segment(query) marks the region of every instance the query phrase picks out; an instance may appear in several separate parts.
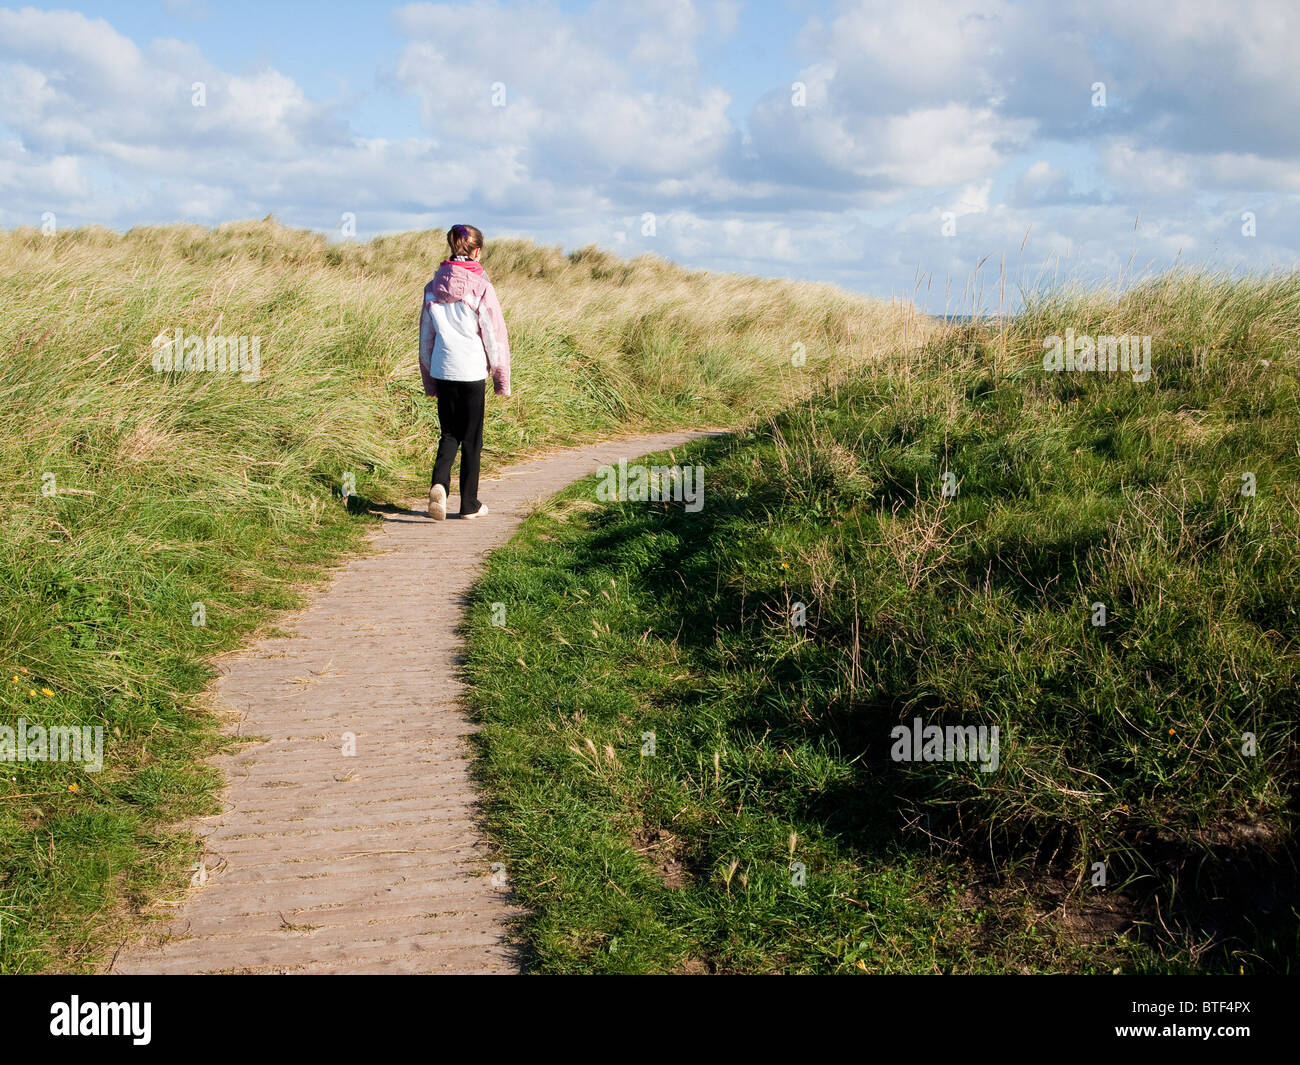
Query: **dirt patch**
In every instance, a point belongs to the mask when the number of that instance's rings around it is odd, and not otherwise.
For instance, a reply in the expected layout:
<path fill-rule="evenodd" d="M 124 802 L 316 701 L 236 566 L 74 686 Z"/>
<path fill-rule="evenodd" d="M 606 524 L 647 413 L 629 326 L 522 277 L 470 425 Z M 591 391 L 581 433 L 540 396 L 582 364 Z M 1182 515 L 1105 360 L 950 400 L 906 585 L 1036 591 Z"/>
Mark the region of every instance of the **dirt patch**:
<path fill-rule="evenodd" d="M 1027 886 L 1044 918 L 1061 933 L 1077 941 L 1093 943 L 1105 941 L 1136 926 L 1140 917 L 1138 902 L 1123 894 L 1090 888 L 1086 880 L 1083 887 L 1076 889 L 1074 885 L 1053 877 L 1044 877 Z"/>
<path fill-rule="evenodd" d="M 684 846 L 679 838 L 662 829 L 647 829 L 639 833 L 634 844 L 635 849 L 645 856 L 652 872 L 669 888 L 678 889 L 688 886 L 691 880 L 684 858 Z"/>
<path fill-rule="evenodd" d="M 970 934 L 975 945 L 996 943 L 1006 933 L 1020 928 L 1045 932 L 1061 947 L 1108 944 L 1122 934 L 1141 930 L 1143 923 L 1142 903 L 1126 894 L 1082 886 L 1058 876 L 1042 875 L 998 879 L 972 871 L 972 876 L 961 896 L 961 908 L 972 916 L 983 913 L 985 921 L 971 924 Z"/>

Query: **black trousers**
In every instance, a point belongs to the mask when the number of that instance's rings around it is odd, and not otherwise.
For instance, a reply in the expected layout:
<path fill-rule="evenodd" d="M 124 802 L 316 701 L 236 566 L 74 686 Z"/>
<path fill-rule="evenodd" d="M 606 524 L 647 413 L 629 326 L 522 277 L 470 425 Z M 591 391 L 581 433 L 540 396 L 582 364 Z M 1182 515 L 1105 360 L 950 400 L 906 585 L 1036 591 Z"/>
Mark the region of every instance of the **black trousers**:
<path fill-rule="evenodd" d="M 477 496 L 479 480 L 485 409 L 485 381 L 449 381 L 438 379 L 436 383 L 438 412 L 441 431 L 441 436 L 433 469 L 431 485 L 441 484 L 449 493 L 451 469 L 458 447 L 461 451 L 459 479 L 461 514 L 477 513 L 481 506 Z"/>

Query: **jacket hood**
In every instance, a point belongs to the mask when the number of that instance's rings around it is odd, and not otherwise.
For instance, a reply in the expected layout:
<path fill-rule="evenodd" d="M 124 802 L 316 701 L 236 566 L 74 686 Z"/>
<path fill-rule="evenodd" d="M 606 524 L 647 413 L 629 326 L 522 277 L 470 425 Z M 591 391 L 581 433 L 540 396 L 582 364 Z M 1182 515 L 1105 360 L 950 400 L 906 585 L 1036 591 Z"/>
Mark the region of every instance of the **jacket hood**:
<path fill-rule="evenodd" d="M 457 302 L 465 298 L 478 278 L 485 277 L 481 264 L 474 260 L 460 261 L 444 260 L 440 265 L 431 284 L 435 301 L 441 303 Z"/>

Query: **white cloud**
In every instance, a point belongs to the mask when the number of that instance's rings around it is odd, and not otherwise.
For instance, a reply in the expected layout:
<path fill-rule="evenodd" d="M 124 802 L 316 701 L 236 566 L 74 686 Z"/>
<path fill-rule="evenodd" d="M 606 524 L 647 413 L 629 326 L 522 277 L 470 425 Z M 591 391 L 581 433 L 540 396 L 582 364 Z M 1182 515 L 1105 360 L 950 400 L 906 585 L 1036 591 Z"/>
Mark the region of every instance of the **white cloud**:
<path fill-rule="evenodd" d="M 670 0 L 648 5 L 596 4 L 582 16 L 570 16 L 546 4 L 507 9 L 495 3 L 474 3 L 462 6 L 415 4 L 398 10 L 395 24 L 410 39 L 396 61 L 395 81 L 420 100 L 425 127 L 449 151 L 475 152 L 511 149 L 526 168 L 519 180 L 543 182 L 561 203 L 570 198 L 572 186 L 614 180 L 636 195 L 664 176 L 708 171 L 718 166 L 736 139 L 726 112 L 731 97 L 718 86 L 694 86 L 695 42 L 708 25 L 686 0 Z M 494 85 L 504 92 L 504 107 L 494 103 Z M 483 56 L 510 57 L 499 67 Z"/>
<path fill-rule="evenodd" d="M 357 212 L 362 234 L 445 222 L 450 211 L 495 231 L 523 231 L 573 246 L 595 240 L 631 253 L 647 249 L 699 265 L 824 277 L 889 291 L 922 270 L 958 276 L 986 255 L 1025 245 L 1024 261 L 1118 270 L 1133 256 L 1207 255 L 1293 257 L 1300 244 L 1300 75 L 1297 21 L 1284 6 L 1256 0 L 1208 0 L 1189 9 L 1170 0 L 1102 0 L 1033 5 L 994 0 L 845 3 L 804 21 L 789 68 L 767 71 L 768 89 L 737 123 L 727 67 L 715 64 L 718 41 L 750 31 L 757 8 L 730 0 L 599 0 L 576 12 L 548 0 L 470 2 L 400 6 L 389 19 L 402 44 L 378 74 L 380 85 L 417 103 L 422 125 L 405 136 L 376 137 L 351 118 L 350 101 L 319 98 L 284 71 L 263 65 L 232 71 L 214 64 L 195 43 L 169 38 L 134 41 L 105 21 L 66 11 L 0 10 L 0 225 L 36 221 L 43 210 L 113 225 L 186 218 L 209 221 L 277 213 L 291 222 L 332 229 L 343 211 Z M 1228 242 L 1244 209 L 1256 210 L 1268 241 Z M 659 234 L 650 242 L 638 235 L 642 211 L 656 212 Z M 1094 80 L 1107 83 L 1108 108 L 1089 104 Z M 939 233 L 946 210 L 961 219 L 955 238 Z M 806 107 L 794 107 L 789 83 L 806 84 Z M 190 106 L 193 83 L 205 85 L 207 106 Z M 504 86 L 506 106 L 493 106 L 494 82 Z"/>
<path fill-rule="evenodd" d="M 804 75 L 808 89 L 808 107 L 794 106 L 787 95 L 774 92 L 757 107 L 750 120 L 751 144 L 765 166 L 773 166 L 812 184 L 825 183 L 883 192 L 906 188 L 935 188 L 983 179 L 995 171 L 1026 140 L 1032 125 L 1024 120 L 1006 120 L 991 109 L 954 104 L 881 115 L 853 111 L 833 104 L 835 76 L 822 69 L 811 69 Z"/>
<path fill-rule="evenodd" d="M 53 206 L 56 198 L 81 198 L 87 194 L 89 186 L 81 161 L 76 156 L 56 155 L 42 159 L 34 158 L 18 141 L 0 142 L 0 190 L 8 197 L 21 196 L 37 189 L 43 190 L 45 211 Z"/>

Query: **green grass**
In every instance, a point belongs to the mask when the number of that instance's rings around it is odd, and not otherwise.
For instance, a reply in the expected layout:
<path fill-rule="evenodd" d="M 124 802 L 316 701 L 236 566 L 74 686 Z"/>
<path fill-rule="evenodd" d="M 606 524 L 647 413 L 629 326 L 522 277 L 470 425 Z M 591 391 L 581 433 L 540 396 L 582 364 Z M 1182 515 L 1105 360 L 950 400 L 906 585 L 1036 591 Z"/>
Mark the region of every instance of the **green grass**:
<path fill-rule="evenodd" d="M 549 972 L 1112 972 L 1292 972 L 1299 947 L 1294 843 L 1297 747 L 1296 597 L 1300 511 L 1296 368 L 1300 279 L 1243 281 L 1172 275 L 1120 296 L 1064 294 L 1038 301 L 1004 329 L 963 328 L 835 386 L 734 437 L 689 446 L 673 458 L 705 467 L 705 508 L 696 515 L 673 503 L 599 502 L 589 480 L 531 517 L 512 546 L 494 555 L 472 601 L 467 672 L 483 729 L 478 738 L 491 830 L 528 916 L 520 924 L 536 969 Z M 1152 334 L 1154 379 L 1044 372 L 1042 339 L 1069 326 L 1082 334 Z M 1001 767 L 891 761 L 891 728 L 918 715 L 927 723 L 999 726 Z M 957 474 L 957 497 L 942 495 L 943 472 Z M 1106 888 L 1092 886 L 1095 861 L 1107 863 Z M 806 627 L 789 624 L 793 604 L 806 605 Z M 1242 472 L 1256 475 L 1256 495 L 1241 495 Z M 1091 625 L 1095 602 L 1107 604 L 1107 624 Z M 492 625 L 492 603 L 505 604 L 506 625 Z M 803 863 L 807 883 L 792 884 L 791 862 Z M 1247 731 L 1258 753 L 1241 754 Z"/>
<path fill-rule="evenodd" d="M 367 518 L 343 509 L 339 490 L 350 473 L 361 500 L 403 500 L 423 494 L 436 433 L 436 409 L 422 394 L 415 362 L 419 294 L 446 251 L 441 233 L 410 234 L 341 247 L 268 221 L 219 227 L 143 227 L 122 236 L 94 228 L 46 236 L 29 229 L 0 234 L 0 406 L 5 412 L 0 448 L 0 724 L 102 725 L 106 764 L 98 774 L 59 762 L 0 763 L 0 972 L 95 971 L 157 900 L 181 897 L 199 851 L 184 819 L 214 809 L 215 778 L 202 762 L 222 741 L 203 695 L 214 655 L 239 646 L 363 538 Z M 626 263 L 592 250 L 572 254 L 510 240 L 489 243 L 484 261 L 503 301 L 514 347 L 514 398 L 489 404 L 486 466 L 558 445 L 655 427 L 731 424 L 761 409 L 775 409 L 823 377 L 831 361 L 852 360 L 843 330 L 870 331 L 881 346 L 926 329 L 911 312 L 819 286 L 702 275 L 647 257 Z M 178 327 L 191 333 L 261 337 L 261 379 L 211 373 L 153 373 L 151 340 Z M 806 371 L 781 370 L 792 335 L 810 352 Z M 195 603 L 205 606 L 206 625 L 194 626 Z"/>

